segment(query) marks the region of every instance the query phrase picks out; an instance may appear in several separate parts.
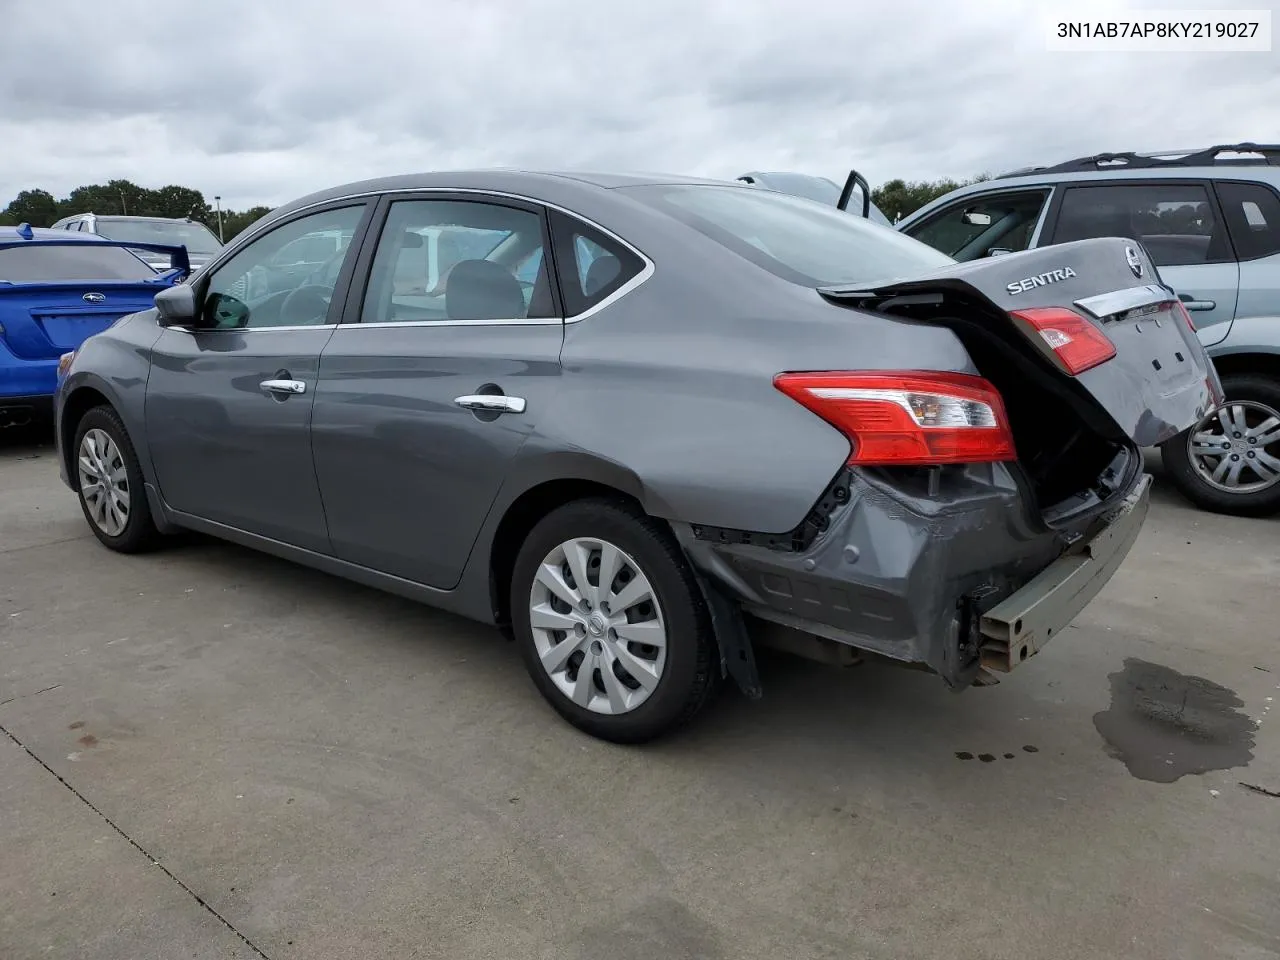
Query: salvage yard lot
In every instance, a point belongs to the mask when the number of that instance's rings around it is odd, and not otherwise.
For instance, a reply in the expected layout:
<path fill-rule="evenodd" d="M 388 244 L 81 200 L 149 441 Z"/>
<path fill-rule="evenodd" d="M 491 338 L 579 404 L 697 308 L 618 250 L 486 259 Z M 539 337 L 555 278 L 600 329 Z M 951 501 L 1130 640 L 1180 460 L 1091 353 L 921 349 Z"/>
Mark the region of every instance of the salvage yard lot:
<path fill-rule="evenodd" d="M 764 657 L 765 700 L 751 704 L 729 690 L 683 735 L 631 750 L 587 738 L 560 721 L 533 690 L 515 651 L 492 630 L 230 545 L 196 537 L 150 557 L 116 557 L 93 540 L 47 446 L 0 440 L 0 728 L 0 916 L 0 958 L 487 958 L 1022 957 L 1256 958 L 1280 956 L 1280 796 L 1280 740 L 1280 523 L 1198 513 L 1159 488 L 1144 533 L 1120 572 L 1066 634 L 998 686 L 952 695 L 930 676 L 873 665 L 841 672 L 776 655 Z"/>

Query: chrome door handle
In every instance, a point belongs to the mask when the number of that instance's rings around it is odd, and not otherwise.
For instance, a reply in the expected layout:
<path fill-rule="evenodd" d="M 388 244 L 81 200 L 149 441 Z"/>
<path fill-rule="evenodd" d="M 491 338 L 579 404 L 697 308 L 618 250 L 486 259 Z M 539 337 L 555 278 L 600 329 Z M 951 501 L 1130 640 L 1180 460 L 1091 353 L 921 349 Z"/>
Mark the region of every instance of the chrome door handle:
<path fill-rule="evenodd" d="M 499 394 L 489 394 L 485 395 L 469 395 L 457 397 L 454 401 L 457 405 L 468 409 L 504 413 L 523 413 L 526 408 L 526 402 L 524 398 Z"/>
<path fill-rule="evenodd" d="M 1180 294 L 1179 297 L 1187 311 L 1206 311 L 1216 309 L 1216 301 L 1210 300 L 1199 300 L 1188 294 Z"/>
<path fill-rule="evenodd" d="M 305 393 L 307 385 L 303 381 L 287 379 L 269 379 L 261 382 L 260 387 L 263 391 L 276 394 L 297 395 Z"/>

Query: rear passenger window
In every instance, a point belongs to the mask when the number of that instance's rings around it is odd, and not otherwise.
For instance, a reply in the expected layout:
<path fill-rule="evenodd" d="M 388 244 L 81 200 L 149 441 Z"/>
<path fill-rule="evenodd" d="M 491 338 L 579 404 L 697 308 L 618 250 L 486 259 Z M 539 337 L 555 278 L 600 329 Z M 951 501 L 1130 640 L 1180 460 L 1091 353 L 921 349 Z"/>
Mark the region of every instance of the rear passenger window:
<path fill-rule="evenodd" d="M 488 200 L 400 200 L 391 204 L 373 262 L 361 318 L 363 323 L 408 323 L 456 321 L 515 321 L 555 316 L 550 279 L 542 254 L 545 236 L 542 217 L 531 210 Z"/>
<path fill-rule="evenodd" d="M 1249 260 L 1269 256 L 1280 251 L 1280 198 L 1270 189 L 1260 184 L 1225 182 L 1216 185 L 1229 231 L 1239 260 Z"/>
<path fill-rule="evenodd" d="M 1065 191 L 1053 239 L 1057 243 L 1102 237 L 1132 238 L 1141 241 L 1157 267 L 1228 261 L 1231 257 L 1225 228 L 1217 219 L 1205 187 L 1197 184 L 1169 183 L 1165 184 L 1115 184 L 1071 187 Z"/>
<path fill-rule="evenodd" d="M 645 266 L 643 259 L 624 245 L 584 223 L 566 215 L 557 213 L 553 219 L 553 234 L 567 317 L 575 316 L 598 305 L 642 272 Z"/>

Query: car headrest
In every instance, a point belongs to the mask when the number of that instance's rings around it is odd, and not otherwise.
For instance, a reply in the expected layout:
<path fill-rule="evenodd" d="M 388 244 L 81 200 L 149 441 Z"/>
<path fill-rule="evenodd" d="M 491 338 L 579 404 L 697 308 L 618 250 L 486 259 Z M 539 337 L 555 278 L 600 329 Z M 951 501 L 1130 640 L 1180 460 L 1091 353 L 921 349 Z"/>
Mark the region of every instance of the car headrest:
<path fill-rule="evenodd" d="M 514 319 L 524 317 L 526 310 L 522 288 L 519 282 L 508 269 L 492 261 L 480 259 L 458 261 L 449 271 L 445 289 L 445 306 L 448 319 L 472 320 Z"/>

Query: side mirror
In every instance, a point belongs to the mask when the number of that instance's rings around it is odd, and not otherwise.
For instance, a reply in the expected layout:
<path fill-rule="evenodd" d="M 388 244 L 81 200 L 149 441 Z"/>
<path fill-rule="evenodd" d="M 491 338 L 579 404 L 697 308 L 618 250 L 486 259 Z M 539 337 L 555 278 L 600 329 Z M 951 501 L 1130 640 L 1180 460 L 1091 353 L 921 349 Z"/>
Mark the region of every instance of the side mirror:
<path fill-rule="evenodd" d="M 154 299 L 155 306 L 158 312 L 158 322 L 161 327 L 188 326 L 193 324 L 197 317 L 196 291 L 189 283 L 169 287 L 157 293 Z"/>

